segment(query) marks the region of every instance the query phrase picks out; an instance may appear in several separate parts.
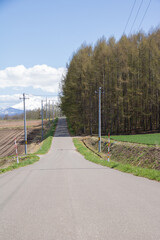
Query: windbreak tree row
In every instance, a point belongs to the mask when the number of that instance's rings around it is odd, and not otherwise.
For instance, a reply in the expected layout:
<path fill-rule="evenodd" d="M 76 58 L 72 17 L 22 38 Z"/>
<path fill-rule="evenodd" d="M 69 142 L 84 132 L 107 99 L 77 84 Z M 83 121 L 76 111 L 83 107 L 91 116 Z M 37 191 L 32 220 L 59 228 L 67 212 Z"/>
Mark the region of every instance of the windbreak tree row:
<path fill-rule="evenodd" d="M 112 134 L 135 133 L 147 131 L 159 130 L 160 126 L 160 28 L 149 34 L 140 33 L 127 37 L 123 35 L 117 43 L 113 37 L 107 41 L 103 38 L 98 41 L 94 48 L 88 45 L 82 45 L 80 49 L 74 54 L 68 66 L 68 71 L 66 76 L 62 81 L 61 109 L 69 120 L 72 127 L 77 134 L 96 134 L 98 130 L 98 88 L 102 87 L 101 111 L 102 125 L 102 133 L 106 134 L 109 130 Z"/>

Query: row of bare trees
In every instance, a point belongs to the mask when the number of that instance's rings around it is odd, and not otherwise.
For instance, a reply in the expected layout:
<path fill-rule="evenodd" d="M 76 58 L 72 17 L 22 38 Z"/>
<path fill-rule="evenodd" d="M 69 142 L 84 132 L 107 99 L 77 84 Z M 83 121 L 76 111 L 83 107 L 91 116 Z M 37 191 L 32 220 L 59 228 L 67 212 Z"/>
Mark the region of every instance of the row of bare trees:
<path fill-rule="evenodd" d="M 83 133 L 88 134 L 97 133 L 98 127 L 98 97 L 95 92 L 101 86 L 103 91 L 102 98 L 102 131 L 104 135 L 109 131 L 115 134 L 124 133 L 134 133 L 146 131 L 160 130 L 160 29 L 157 29 L 148 34 L 140 33 L 127 37 L 123 35 L 117 43 L 113 37 L 107 41 L 103 38 L 98 41 L 94 48 L 89 45 L 82 45 L 78 51 L 73 56 L 68 66 L 68 72 L 66 76 L 62 81 L 61 107 L 64 113 L 67 117 L 76 133 Z"/>
<path fill-rule="evenodd" d="M 28 120 L 41 119 L 42 117 L 42 109 L 38 108 L 40 109 L 31 110 L 27 110 L 26 113 L 26 119 Z M 0 120 L 22 120 L 24 118 L 24 114 L 23 113 L 21 114 L 9 115 L 7 114 L 3 116 L 0 116 Z M 44 120 L 45 118 L 49 119 L 49 114 L 51 119 L 52 119 L 53 115 L 53 109 L 51 106 L 50 108 L 50 114 L 49 112 L 49 108 L 48 108 L 46 113 L 46 108 L 44 108 L 43 113 Z M 59 104 L 57 103 L 54 105 L 54 118 L 62 116 L 61 109 L 59 108 Z"/>

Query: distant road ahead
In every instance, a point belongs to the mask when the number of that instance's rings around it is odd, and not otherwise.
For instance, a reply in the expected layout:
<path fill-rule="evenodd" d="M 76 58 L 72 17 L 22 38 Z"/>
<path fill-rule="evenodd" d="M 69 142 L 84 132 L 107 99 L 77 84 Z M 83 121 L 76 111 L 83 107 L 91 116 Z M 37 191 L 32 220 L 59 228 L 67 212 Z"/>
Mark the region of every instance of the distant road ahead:
<path fill-rule="evenodd" d="M 0 175 L 0 240 L 160 240 L 160 183 L 143 178 L 137 177 L 108 168 L 97 165 L 86 160 L 76 151 L 71 138 L 68 133 L 65 119 L 60 119 L 58 125 L 52 145 L 51 149 L 47 155 L 41 157 L 40 161 L 32 165 Z"/>

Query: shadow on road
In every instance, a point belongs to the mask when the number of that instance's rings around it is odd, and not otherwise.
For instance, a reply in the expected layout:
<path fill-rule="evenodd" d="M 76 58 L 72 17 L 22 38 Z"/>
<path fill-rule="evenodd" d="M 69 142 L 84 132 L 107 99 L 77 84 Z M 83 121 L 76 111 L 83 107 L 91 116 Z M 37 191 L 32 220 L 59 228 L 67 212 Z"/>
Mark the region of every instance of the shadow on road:
<path fill-rule="evenodd" d="M 68 131 L 67 125 L 66 118 L 60 118 L 59 117 L 57 126 L 54 137 L 70 137 L 70 135 Z"/>
<path fill-rule="evenodd" d="M 89 168 L 84 168 L 78 167 L 80 168 L 76 167 L 78 168 L 56 168 L 44 169 L 46 168 L 42 169 L 34 169 L 31 171 L 55 171 L 59 170 L 57 171 L 70 170 L 107 170 L 107 171 L 112 169 L 108 168 L 104 168 L 104 167 L 99 168 L 95 167 Z"/>

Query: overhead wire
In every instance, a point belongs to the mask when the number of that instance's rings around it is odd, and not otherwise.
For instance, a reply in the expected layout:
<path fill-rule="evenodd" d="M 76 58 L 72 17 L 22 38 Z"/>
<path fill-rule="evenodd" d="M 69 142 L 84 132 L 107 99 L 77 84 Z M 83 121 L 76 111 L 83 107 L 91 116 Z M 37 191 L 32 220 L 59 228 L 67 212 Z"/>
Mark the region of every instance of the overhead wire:
<path fill-rule="evenodd" d="M 125 34 L 126 29 L 130 20 L 132 14 L 136 1 L 137 0 L 135 0 L 132 7 L 131 11 L 126 24 L 124 29 L 123 34 Z"/>
<path fill-rule="evenodd" d="M 139 25 L 139 29 L 138 27 L 139 31 L 142 24 L 146 14 L 148 10 L 151 3 L 151 0 L 150 0 L 145 12 L 143 16 Z"/>
<path fill-rule="evenodd" d="M 132 30 L 134 25 L 137 18 L 142 5 L 143 1 L 144 0 L 142 0 L 139 7 L 135 18 L 130 31 L 129 36 Z"/>
<path fill-rule="evenodd" d="M 49 95 L 44 95 L 46 94 L 41 95 L 33 94 L 29 94 L 33 96 L 46 97 L 56 97 L 56 95 L 55 94 Z"/>

